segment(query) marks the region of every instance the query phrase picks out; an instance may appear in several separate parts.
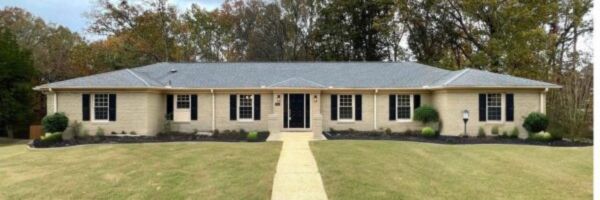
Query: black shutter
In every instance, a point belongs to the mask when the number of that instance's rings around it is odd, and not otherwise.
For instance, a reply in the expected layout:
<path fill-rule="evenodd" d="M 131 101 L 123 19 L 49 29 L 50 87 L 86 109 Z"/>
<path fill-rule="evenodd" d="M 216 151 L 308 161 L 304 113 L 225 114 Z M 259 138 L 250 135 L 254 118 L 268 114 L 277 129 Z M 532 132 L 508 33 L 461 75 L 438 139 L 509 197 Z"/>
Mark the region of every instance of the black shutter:
<path fill-rule="evenodd" d="M 389 94 L 389 120 L 392 121 L 396 120 L 396 96 L 395 94 L 391 94 L 390 96 Z"/>
<path fill-rule="evenodd" d="M 514 95 L 512 94 L 506 94 L 506 121 L 514 121 Z"/>
<path fill-rule="evenodd" d="M 89 121 L 90 119 L 90 94 L 82 94 L 82 121 Z"/>
<path fill-rule="evenodd" d="M 169 120 L 173 120 L 173 113 L 174 95 L 167 95 L 166 108 L 166 119 Z"/>
<path fill-rule="evenodd" d="M 230 112 L 230 120 L 237 120 L 237 95 L 233 94 L 231 95 L 230 96 L 230 104 L 229 108 Z"/>
<path fill-rule="evenodd" d="M 337 114 L 337 103 L 338 105 L 337 101 L 338 101 L 337 95 L 333 94 L 331 96 L 331 119 L 332 121 L 336 121 L 338 117 Z"/>
<path fill-rule="evenodd" d="M 310 94 L 306 94 L 305 97 L 305 128 L 310 128 Z"/>
<path fill-rule="evenodd" d="M 116 121 L 116 94 L 109 94 L 109 121 Z"/>
<path fill-rule="evenodd" d="M 486 121 L 486 94 L 479 94 L 479 121 Z"/>
<path fill-rule="evenodd" d="M 289 120 L 288 114 L 289 116 L 288 109 L 289 109 L 288 104 L 288 94 L 284 94 L 284 100 L 283 104 L 284 108 L 283 106 L 284 113 L 283 118 L 284 124 L 284 128 L 288 128 Z"/>
<path fill-rule="evenodd" d="M 197 95 L 193 94 L 195 95 L 191 95 L 191 110 L 190 108 L 191 114 L 191 120 L 197 120 L 198 118 L 198 108 L 197 110 L 198 104 L 198 100 Z"/>
<path fill-rule="evenodd" d="M 255 96 L 254 94 L 254 120 L 260 120 L 261 118 L 261 98 L 260 94 L 256 94 Z"/>
<path fill-rule="evenodd" d="M 355 120 L 360 121 L 362 120 L 362 95 L 355 95 Z"/>
<path fill-rule="evenodd" d="M 413 102 L 413 107 L 415 110 L 421 106 L 421 96 L 417 94 L 418 95 L 414 95 L 413 97 L 414 103 Z"/>

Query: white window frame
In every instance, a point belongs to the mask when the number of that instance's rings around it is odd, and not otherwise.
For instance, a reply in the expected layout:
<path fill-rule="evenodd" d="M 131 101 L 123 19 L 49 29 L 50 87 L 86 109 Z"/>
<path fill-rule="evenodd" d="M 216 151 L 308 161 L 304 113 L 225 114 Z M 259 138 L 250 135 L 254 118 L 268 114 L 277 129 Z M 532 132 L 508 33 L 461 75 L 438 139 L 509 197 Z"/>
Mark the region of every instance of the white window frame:
<path fill-rule="evenodd" d="M 96 93 L 90 95 L 92 100 L 91 103 L 90 109 L 92 122 L 101 122 L 105 123 L 110 121 L 110 94 L 106 93 Z M 96 111 L 95 113 L 96 107 L 96 95 L 106 95 L 106 119 L 96 119 Z"/>
<path fill-rule="evenodd" d="M 175 96 L 175 109 L 182 110 L 191 110 L 191 95 L 189 94 L 179 94 Z M 180 100 L 179 97 L 187 97 L 187 102 L 188 107 L 186 108 L 179 108 L 179 104 Z M 182 100 L 183 103 L 186 100 Z"/>
<path fill-rule="evenodd" d="M 338 121 L 345 122 L 354 122 L 355 120 L 355 111 L 356 107 L 355 102 L 356 95 L 352 94 L 341 94 L 337 95 L 337 115 Z M 351 98 L 351 112 L 352 118 L 350 119 L 342 119 L 341 116 L 341 96 L 350 96 Z"/>
<path fill-rule="evenodd" d="M 505 107 L 504 100 L 504 94 L 502 93 L 486 93 L 486 100 L 485 98 L 486 104 L 486 122 L 503 122 L 505 113 L 502 111 L 506 110 L 503 108 Z M 499 105 L 500 111 L 500 119 L 489 119 L 490 114 L 489 109 L 490 107 L 494 107 L 496 108 L 499 106 L 490 106 L 489 101 L 490 94 L 499 95 L 500 103 L 500 107 Z"/>
<path fill-rule="evenodd" d="M 245 122 L 254 121 L 254 95 L 252 94 L 238 94 L 237 96 L 236 94 L 237 102 L 237 121 L 243 121 Z M 244 96 L 249 96 L 250 101 L 250 105 L 251 113 L 250 118 L 242 118 L 241 115 L 241 97 Z"/>
<path fill-rule="evenodd" d="M 414 113 L 414 94 L 395 94 L 396 96 L 396 102 L 395 118 L 397 122 L 411 122 L 413 121 Z M 410 113 L 410 118 L 406 119 L 404 118 L 400 119 L 398 116 L 399 114 L 398 109 L 399 111 L 399 96 L 404 96 L 407 95 L 409 96 L 409 103 L 410 109 L 409 107 Z"/>

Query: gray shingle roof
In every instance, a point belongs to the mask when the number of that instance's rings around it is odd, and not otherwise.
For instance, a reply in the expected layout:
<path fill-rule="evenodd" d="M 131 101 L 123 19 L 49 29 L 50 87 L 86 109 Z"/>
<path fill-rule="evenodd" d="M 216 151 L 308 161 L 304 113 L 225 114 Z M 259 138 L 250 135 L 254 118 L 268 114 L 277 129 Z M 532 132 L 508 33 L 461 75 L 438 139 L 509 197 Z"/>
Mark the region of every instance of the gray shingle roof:
<path fill-rule="evenodd" d="M 560 86 L 548 83 L 472 69 L 452 71 L 412 62 L 399 62 L 393 63 L 373 62 L 271 62 L 269 63 L 159 63 L 141 67 L 110 72 L 72 79 L 48 84 L 36 87 L 36 89 L 47 88 L 114 88 L 130 87 L 153 88 L 170 86 L 174 88 L 315 88 L 409 88 L 442 87 L 535 87 L 543 88 Z"/>

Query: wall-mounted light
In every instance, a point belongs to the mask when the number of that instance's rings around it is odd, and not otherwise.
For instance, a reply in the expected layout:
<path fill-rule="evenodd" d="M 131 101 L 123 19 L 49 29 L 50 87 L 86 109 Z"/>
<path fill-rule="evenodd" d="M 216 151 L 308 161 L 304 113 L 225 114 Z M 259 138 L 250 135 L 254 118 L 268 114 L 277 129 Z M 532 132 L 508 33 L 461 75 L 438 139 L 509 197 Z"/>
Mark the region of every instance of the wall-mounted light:
<path fill-rule="evenodd" d="M 317 95 L 314 95 L 313 100 L 314 98 L 314 102 L 318 102 L 318 98 Z"/>
<path fill-rule="evenodd" d="M 278 95 L 276 97 L 276 104 L 279 104 L 281 101 L 281 97 L 282 96 Z"/>
<path fill-rule="evenodd" d="M 462 114 L 464 123 L 464 133 L 463 137 L 467 137 L 467 123 L 469 119 L 469 112 L 468 110 L 464 110 Z"/>

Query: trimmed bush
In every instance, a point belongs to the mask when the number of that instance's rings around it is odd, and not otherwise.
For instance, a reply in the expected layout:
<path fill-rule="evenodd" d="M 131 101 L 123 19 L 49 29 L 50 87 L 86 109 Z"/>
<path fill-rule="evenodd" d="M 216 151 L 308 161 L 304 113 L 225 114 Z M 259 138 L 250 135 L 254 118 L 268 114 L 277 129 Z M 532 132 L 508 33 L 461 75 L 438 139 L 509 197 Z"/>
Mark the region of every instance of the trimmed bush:
<path fill-rule="evenodd" d="M 248 133 L 247 136 L 247 141 L 251 142 L 255 142 L 258 141 L 258 133 L 256 131 L 252 131 Z"/>
<path fill-rule="evenodd" d="M 45 132 L 53 132 L 51 133 L 58 132 L 63 132 L 68 126 L 68 122 L 69 120 L 64 113 L 53 113 L 55 114 L 45 116 L 42 120 L 42 125 Z"/>
<path fill-rule="evenodd" d="M 421 131 L 421 135 L 428 138 L 432 138 L 436 136 L 435 131 L 434 132 L 433 128 L 429 127 L 424 127 Z"/>
<path fill-rule="evenodd" d="M 537 133 L 543 131 L 547 129 L 549 122 L 548 117 L 544 114 L 536 112 L 531 112 L 525 119 L 523 123 L 523 127 L 530 133 Z"/>
<path fill-rule="evenodd" d="M 519 129 L 517 128 L 519 127 L 514 127 L 511 132 L 509 136 L 510 138 L 514 138 L 514 139 L 518 138 L 518 137 L 520 133 Z"/>
<path fill-rule="evenodd" d="M 492 126 L 491 133 L 493 135 L 499 135 L 499 131 L 500 133 L 499 128 L 498 126 L 494 126 L 493 128 Z"/>
<path fill-rule="evenodd" d="M 439 116 L 437 110 L 434 108 L 428 105 L 423 105 L 415 110 L 414 113 L 414 118 L 415 120 L 423 122 L 423 123 L 436 122 L 439 120 Z"/>
<path fill-rule="evenodd" d="M 62 141 L 62 133 L 60 132 L 57 132 L 49 134 L 47 132 L 46 136 L 41 139 L 42 141 L 43 142 L 47 144 L 52 144 L 57 142 Z"/>
<path fill-rule="evenodd" d="M 487 134 L 486 133 L 484 128 L 483 127 L 479 127 L 477 137 L 481 137 L 480 138 L 486 137 Z"/>
<path fill-rule="evenodd" d="M 553 140 L 553 138 L 551 134 L 547 132 L 541 131 L 543 132 L 539 132 L 532 135 L 528 138 L 531 140 L 543 142 L 548 142 Z"/>

